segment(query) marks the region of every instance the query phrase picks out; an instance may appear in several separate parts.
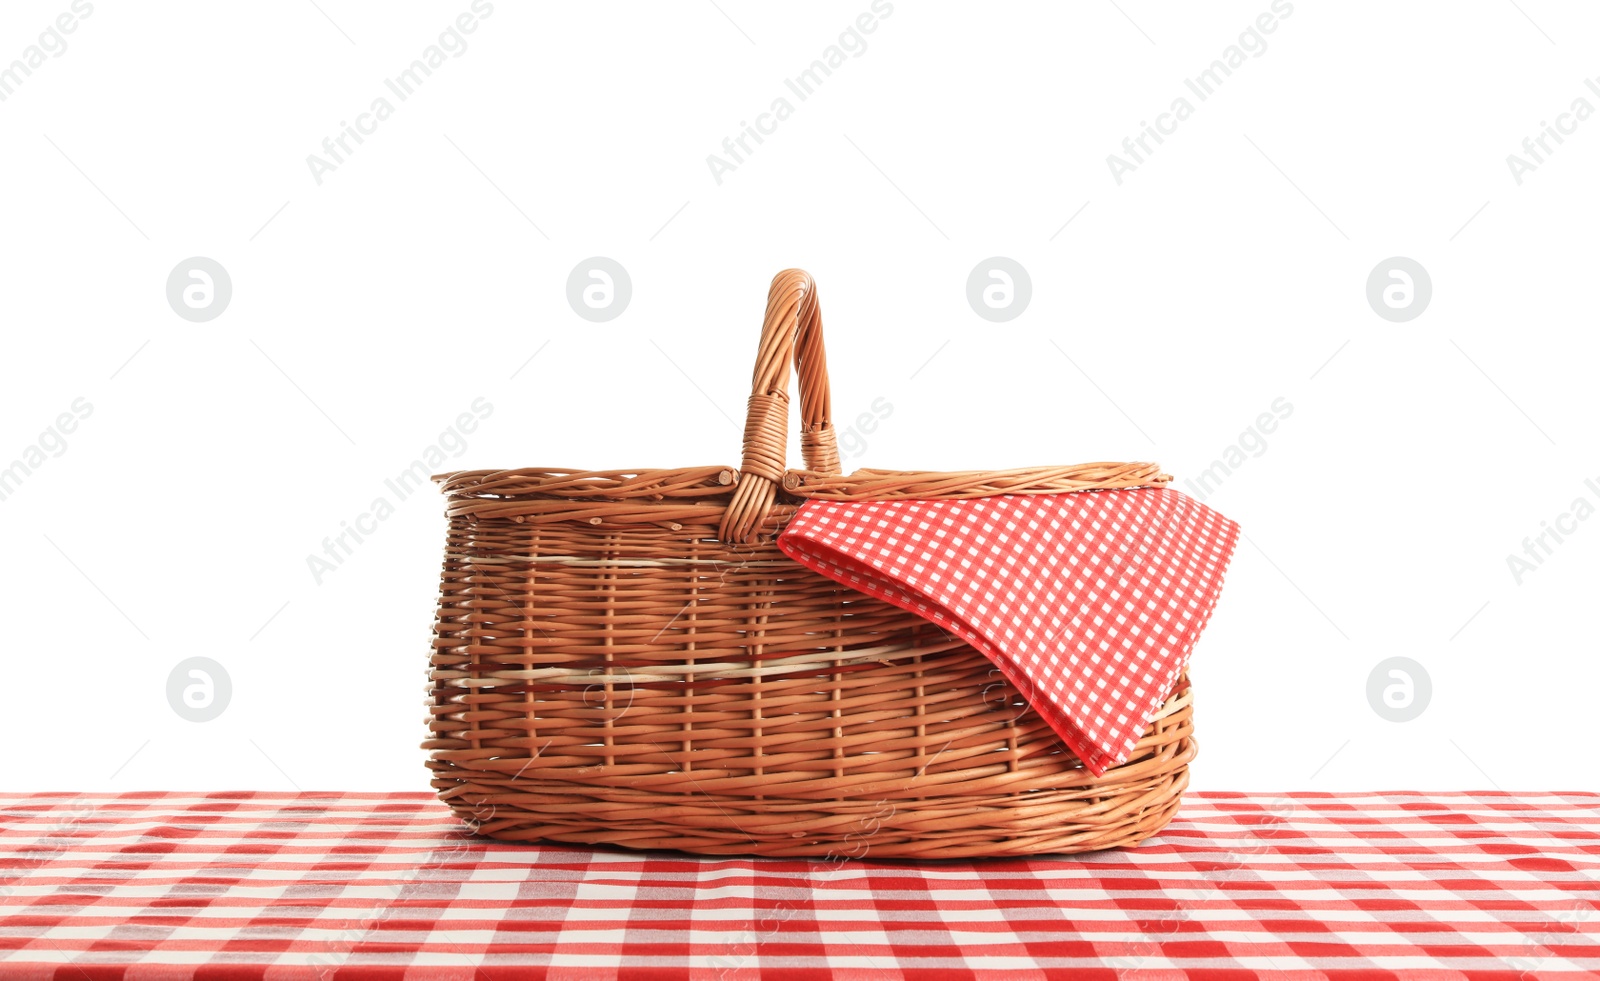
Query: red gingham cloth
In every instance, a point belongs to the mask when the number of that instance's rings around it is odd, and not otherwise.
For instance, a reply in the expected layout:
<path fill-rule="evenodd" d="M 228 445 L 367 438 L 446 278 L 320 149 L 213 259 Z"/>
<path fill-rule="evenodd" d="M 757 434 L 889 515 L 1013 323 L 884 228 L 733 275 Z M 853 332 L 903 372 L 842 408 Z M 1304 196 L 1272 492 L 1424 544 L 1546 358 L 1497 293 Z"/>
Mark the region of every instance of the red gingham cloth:
<path fill-rule="evenodd" d="M 1235 523 L 1180 492 L 1162 487 L 1039 495 L 1006 495 L 965 500 L 806 501 L 781 534 L 777 544 L 788 556 L 830 578 L 922 616 L 985 653 L 1095 775 L 1125 761 L 1179 677 L 1215 603 L 1240 530 Z"/>
<path fill-rule="evenodd" d="M 1596 977 L 1600 962 L 1600 795 L 1581 793 L 1190 794 L 1167 830 L 1137 848 L 1051 858 L 927 863 L 704 858 L 541 844 L 519 845 L 475 838 L 430 795 L 230 793 L 0 796 L 0 979 L 200 981 L 204 979 L 518 979 L 739 981 L 743 979 L 1046 981 L 1063 978 L 1269 978 L 1428 979 Z"/>

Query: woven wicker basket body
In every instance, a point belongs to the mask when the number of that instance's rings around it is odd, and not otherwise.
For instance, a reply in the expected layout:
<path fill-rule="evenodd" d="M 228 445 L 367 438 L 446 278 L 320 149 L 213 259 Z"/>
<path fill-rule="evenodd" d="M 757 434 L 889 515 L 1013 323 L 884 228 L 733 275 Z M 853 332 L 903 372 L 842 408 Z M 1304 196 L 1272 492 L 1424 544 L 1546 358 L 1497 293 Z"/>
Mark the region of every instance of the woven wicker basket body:
<path fill-rule="evenodd" d="M 590 843 L 702 853 L 858 858 L 956 858 L 1067 852 L 1133 845 L 1161 829 L 1175 812 L 1194 751 L 1190 686 L 1182 679 L 1128 761 L 1095 778 L 984 655 L 914 614 L 841 585 L 790 560 L 774 541 L 803 500 L 968 497 L 1160 485 L 1167 479 L 1151 464 L 1108 464 L 957 474 L 875 471 L 838 475 L 816 291 L 809 275 L 791 269 L 774 279 L 751 397 L 743 466 L 636 472 L 474 471 L 441 476 L 450 521 L 431 669 L 429 762 L 436 791 L 470 827 L 496 838 Z M 805 470 L 783 470 L 790 363 L 799 375 Z"/>

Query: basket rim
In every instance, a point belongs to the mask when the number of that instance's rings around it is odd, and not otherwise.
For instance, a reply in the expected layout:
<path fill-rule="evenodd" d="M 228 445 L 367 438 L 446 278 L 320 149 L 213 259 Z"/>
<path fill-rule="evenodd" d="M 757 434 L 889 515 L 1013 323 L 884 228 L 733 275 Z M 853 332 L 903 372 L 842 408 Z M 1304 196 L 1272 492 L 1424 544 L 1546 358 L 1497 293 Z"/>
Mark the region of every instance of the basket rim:
<path fill-rule="evenodd" d="M 785 470 L 781 483 L 785 496 L 797 500 L 966 499 L 1021 494 L 1048 494 L 1143 487 L 1164 488 L 1173 478 L 1150 462 L 1095 462 L 1060 466 L 1036 466 L 997 470 L 952 471 L 860 469 L 845 475 L 798 469 Z M 667 499 L 712 498 L 734 494 L 740 471 L 727 465 L 698 467 L 585 470 L 559 468 L 479 469 L 436 474 L 432 478 L 443 494 L 453 499 L 527 500 L 626 500 L 641 504 Z"/>

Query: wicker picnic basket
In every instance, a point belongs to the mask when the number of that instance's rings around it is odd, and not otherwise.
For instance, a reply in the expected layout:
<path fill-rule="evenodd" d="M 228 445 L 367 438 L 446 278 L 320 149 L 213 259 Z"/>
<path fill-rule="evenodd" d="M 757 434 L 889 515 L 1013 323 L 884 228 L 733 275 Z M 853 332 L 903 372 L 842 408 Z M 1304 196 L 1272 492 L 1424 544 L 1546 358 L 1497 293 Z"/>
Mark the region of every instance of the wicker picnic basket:
<path fill-rule="evenodd" d="M 429 764 L 437 793 L 471 829 L 498 839 L 598 844 L 704 853 L 843 858 L 946 858 L 1058 853 L 1135 845 L 1172 819 L 1195 752 L 1190 686 L 1182 678 L 1127 762 L 1095 778 L 984 655 L 918 616 L 839 584 L 787 558 L 774 540 L 804 500 L 964 498 L 1163 485 L 1169 478 L 1151 463 L 1105 464 L 949 473 L 866 470 L 840 475 L 816 288 L 808 273 L 787 269 L 772 282 L 749 402 L 741 466 L 629 471 L 478 470 L 440 475 L 449 522 L 430 673 Z M 805 470 L 785 470 L 791 362 L 798 376 Z"/>

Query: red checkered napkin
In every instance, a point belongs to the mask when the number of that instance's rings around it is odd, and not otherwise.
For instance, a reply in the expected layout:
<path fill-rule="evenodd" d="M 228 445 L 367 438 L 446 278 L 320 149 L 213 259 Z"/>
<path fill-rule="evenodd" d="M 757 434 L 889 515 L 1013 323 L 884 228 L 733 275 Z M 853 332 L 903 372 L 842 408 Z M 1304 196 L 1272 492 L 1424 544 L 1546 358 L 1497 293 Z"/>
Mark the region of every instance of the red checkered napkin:
<path fill-rule="evenodd" d="M 987 655 L 1096 776 L 1125 761 L 1187 664 L 1192 649 L 1212 611 L 1239 533 L 1237 524 L 1180 492 L 1162 487 L 1039 495 L 1008 495 L 966 500 L 913 500 L 866 502 L 809 501 L 800 508 L 777 542 L 787 555 L 823 575 L 927 618 Z"/>

